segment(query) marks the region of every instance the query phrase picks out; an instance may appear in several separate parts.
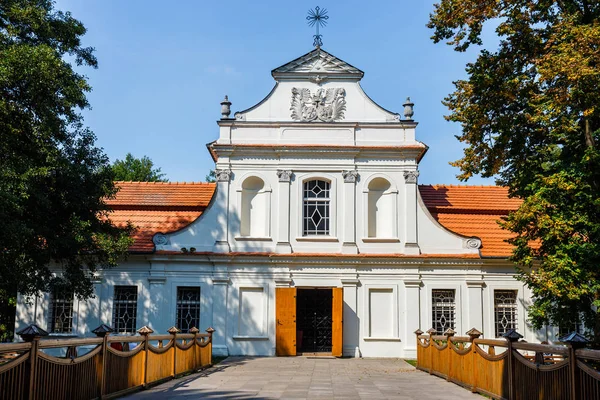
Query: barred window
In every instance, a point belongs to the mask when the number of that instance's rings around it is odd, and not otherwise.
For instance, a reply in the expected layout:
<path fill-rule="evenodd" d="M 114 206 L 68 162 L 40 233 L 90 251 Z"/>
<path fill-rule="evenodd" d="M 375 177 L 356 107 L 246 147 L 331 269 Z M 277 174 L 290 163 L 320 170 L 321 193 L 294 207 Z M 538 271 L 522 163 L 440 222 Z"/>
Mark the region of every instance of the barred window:
<path fill-rule="evenodd" d="M 303 183 L 303 236 L 314 235 L 330 235 L 330 183 L 322 180 L 312 180 Z"/>
<path fill-rule="evenodd" d="M 113 313 L 113 325 L 115 333 L 136 333 L 136 323 L 138 290 L 137 286 L 114 286 Z"/>
<path fill-rule="evenodd" d="M 73 293 L 62 291 L 54 291 L 50 297 L 50 325 L 49 329 L 51 333 L 73 333 Z"/>
<path fill-rule="evenodd" d="M 495 333 L 496 337 L 500 337 L 509 330 L 517 328 L 517 291 L 513 290 L 494 290 Z"/>
<path fill-rule="evenodd" d="M 577 315 L 575 320 L 571 321 L 570 323 L 562 324 L 559 325 L 559 337 L 561 337 L 569 334 L 573 332 L 580 333 L 578 334 L 583 334 L 584 332 L 583 325 L 581 320 L 578 315 Z"/>
<path fill-rule="evenodd" d="M 432 290 L 432 313 L 433 329 L 436 329 L 436 334 L 440 335 L 450 328 L 454 329 L 455 325 L 455 289 L 444 289 L 442 290 Z"/>
<path fill-rule="evenodd" d="M 178 287 L 177 290 L 176 318 L 177 318 L 176 326 L 184 333 L 188 333 L 192 327 L 200 328 L 200 287 Z"/>

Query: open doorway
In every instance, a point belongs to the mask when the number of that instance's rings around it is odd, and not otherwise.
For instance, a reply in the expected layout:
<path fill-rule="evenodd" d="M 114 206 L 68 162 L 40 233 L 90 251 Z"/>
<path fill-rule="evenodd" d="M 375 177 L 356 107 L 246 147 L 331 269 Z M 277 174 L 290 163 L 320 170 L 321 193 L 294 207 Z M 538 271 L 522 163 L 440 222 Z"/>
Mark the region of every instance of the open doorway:
<path fill-rule="evenodd" d="M 332 348 L 332 302 L 333 296 L 331 288 L 308 289 L 300 288 L 297 291 L 296 314 L 297 319 L 296 324 L 296 340 L 298 353 L 325 353 L 331 356 Z"/>

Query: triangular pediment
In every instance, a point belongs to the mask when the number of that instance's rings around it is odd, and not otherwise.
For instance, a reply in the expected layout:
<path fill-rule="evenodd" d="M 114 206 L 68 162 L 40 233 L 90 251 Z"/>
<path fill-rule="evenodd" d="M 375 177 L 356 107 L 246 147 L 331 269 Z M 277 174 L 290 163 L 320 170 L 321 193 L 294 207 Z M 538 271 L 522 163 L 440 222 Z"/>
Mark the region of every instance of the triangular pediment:
<path fill-rule="evenodd" d="M 329 78 L 340 78 L 361 79 L 364 74 L 362 71 L 320 48 L 317 48 L 312 51 L 273 70 L 272 74 L 276 79 L 281 78 L 303 77 L 312 78 L 316 75 Z"/>

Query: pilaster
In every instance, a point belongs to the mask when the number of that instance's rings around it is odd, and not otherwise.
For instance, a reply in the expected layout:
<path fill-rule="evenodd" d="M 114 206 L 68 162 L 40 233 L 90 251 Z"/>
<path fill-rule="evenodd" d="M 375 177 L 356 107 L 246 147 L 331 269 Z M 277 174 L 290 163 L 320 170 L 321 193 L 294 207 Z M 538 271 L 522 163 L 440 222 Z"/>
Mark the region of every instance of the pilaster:
<path fill-rule="evenodd" d="M 420 329 L 420 311 L 421 307 L 420 302 L 420 290 L 422 282 L 418 277 L 404 280 L 405 290 L 405 301 L 404 299 L 405 309 L 404 337 L 403 339 L 405 343 L 404 350 L 404 357 L 409 358 L 416 358 L 417 347 L 416 337 L 413 333 L 415 329 Z"/>
<path fill-rule="evenodd" d="M 212 351 L 214 356 L 228 356 L 229 354 L 227 344 L 226 342 L 228 329 L 227 325 L 228 305 L 228 290 L 230 281 L 227 275 L 222 273 L 216 273 L 212 280 L 213 286 L 212 290 L 213 298 L 212 305 L 213 325 L 220 328 L 214 332 L 212 340 Z"/>
<path fill-rule="evenodd" d="M 360 348 L 360 321 L 358 315 L 358 288 L 360 281 L 355 278 L 342 278 L 341 282 L 343 289 L 344 304 L 343 321 L 343 355 L 353 357 L 361 357 Z"/>
<path fill-rule="evenodd" d="M 492 337 L 489 332 L 484 332 L 483 321 L 483 310 L 482 297 L 485 284 L 483 280 L 472 279 L 466 281 L 467 289 L 467 327 L 474 328 L 484 333 L 487 337 Z"/>
<path fill-rule="evenodd" d="M 278 188 L 278 193 L 279 199 L 278 204 L 277 235 L 276 252 L 281 253 L 288 254 L 292 252 L 290 241 L 290 186 L 292 171 L 290 170 L 277 170 L 277 174 L 279 179 Z"/>
<path fill-rule="evenodd" d="M 415 255 L 420 254 L 420 251 L 418 243 L 417 218 L 417 184 L 419 173 L 416 169 L 409 171 L 404 171 L 405 185 L 405 213 L 404 218 L 406 230 L 405 233 L 405 240 L 404 253 Z"/>
<path fill-rule="evenodd" d="M 358 254 L 358 249 L 356 242 L 356 191 L 355 189 L 357 180 L 359 176 L 358 172 L 354 170 L 350 170 L 348 171 L 343 171 L 342 173 L 344 181 L 343 189 L 344 195 L 343 199 L 344 203 L 343 225 L 342 240 L 342 254 Z"/>
<path fill-rule="evenodd" d="M 214 252 L 225 253 L 230 251 L 230 245 L 228 240 L 229 234 L 229 228 L 230 188 L 231 170 L 225 169 L 216 169 L 216 179 L 217 183 L 215 204 L 223 208 L 221 209 L 217 219 L 217 235 L 214 247 Z"/>

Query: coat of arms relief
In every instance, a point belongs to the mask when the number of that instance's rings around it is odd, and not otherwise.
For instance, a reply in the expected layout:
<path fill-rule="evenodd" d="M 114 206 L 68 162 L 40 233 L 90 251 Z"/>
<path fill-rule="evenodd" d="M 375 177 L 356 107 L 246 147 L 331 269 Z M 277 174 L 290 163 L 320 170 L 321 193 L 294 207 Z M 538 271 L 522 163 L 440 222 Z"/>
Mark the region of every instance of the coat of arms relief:
<path fill-rule="evenodd" d="M 306 88 L 292 88 L 291 113 L 292 120 L 306 122 L 316 121 L 329 122 L 333 122 L 344 118 L 344 113 L 346 109 L 345 95 L 346 93 L 344 89 L 340 88 L 318 89 L 315 94 L 311 94 L 310 89 Z"/>

